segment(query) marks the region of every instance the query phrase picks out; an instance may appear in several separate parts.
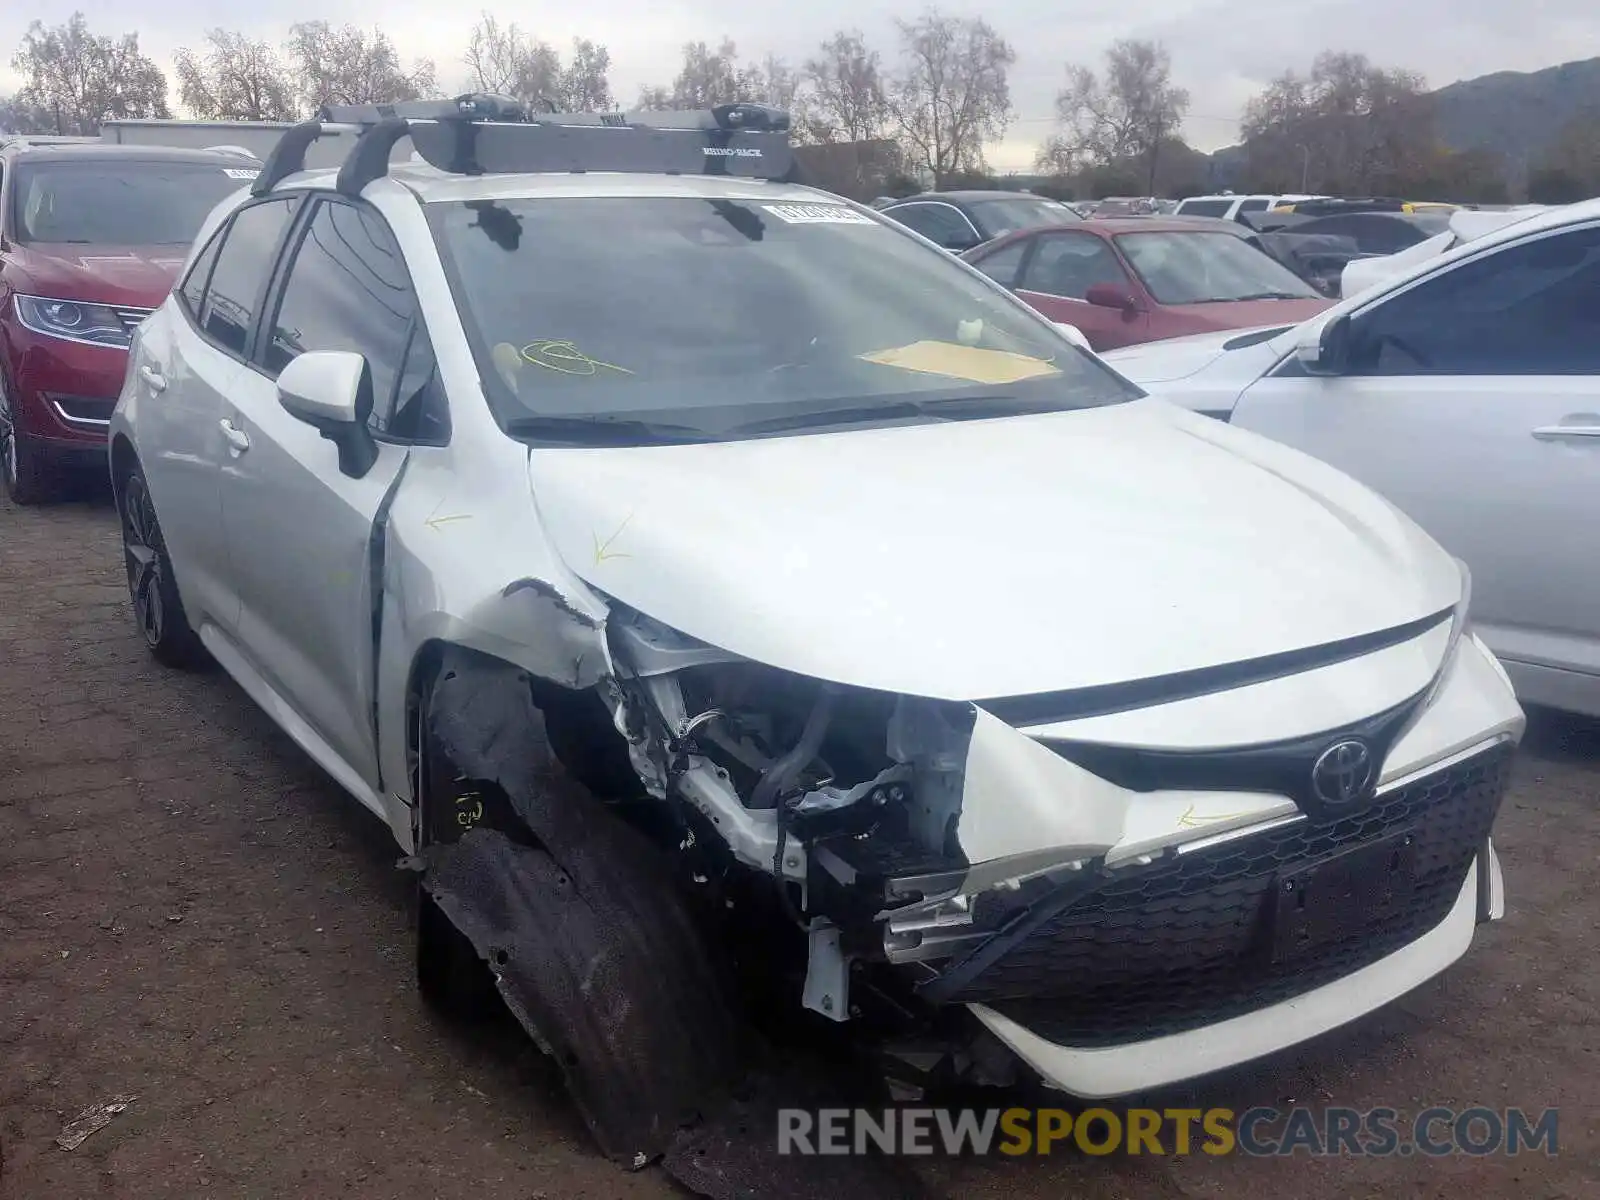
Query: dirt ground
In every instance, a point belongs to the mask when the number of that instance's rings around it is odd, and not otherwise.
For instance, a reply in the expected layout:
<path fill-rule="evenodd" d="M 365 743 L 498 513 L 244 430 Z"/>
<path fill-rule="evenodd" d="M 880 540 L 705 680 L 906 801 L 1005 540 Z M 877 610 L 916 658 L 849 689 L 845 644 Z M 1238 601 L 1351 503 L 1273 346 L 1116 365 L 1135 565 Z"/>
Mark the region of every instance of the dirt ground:
<path fill-rule="evenodd" d="M 434 1021 L 412 990 L 408 884 L 387 831 L 327 781 L 223 674 L 174 675 L 149 660 L 131 627 L 110 503 L 91 487 L 82 498 L 44 511 L 0 506 L 0 1200 L 86 1200 L 93 1197 L 423 1197 L 470 1200 L 683 1196 L 657 1169 L 626 1175 L 598 1157 L 546 1065 L 509 1028 L 466 1031 Z M 1419 1110 L 1430 1105 L 1560 1108 L 1560 1156 L 1273 1160 L 1056 1155 L 1044 1160 L 929 1161 L 920 1167 L 930 1196 L 1033 1198 L 1294 1196 L 1298 1200 L 1368 1197 L 1596 1197 L 1600 1184 L 1600 724 L 1537 713 L 1497 830 L 1509 891 L 1509 918 L 1483 932 L 1463 963 L 1384 1012 L 1301 1051 L 1168 1097 L 1195 1106 L 1305 1103 Z M 84 1106 L 119 1096 L 138 1098 L 75 1151 L 58 1150 L 53 1139 Z"/>

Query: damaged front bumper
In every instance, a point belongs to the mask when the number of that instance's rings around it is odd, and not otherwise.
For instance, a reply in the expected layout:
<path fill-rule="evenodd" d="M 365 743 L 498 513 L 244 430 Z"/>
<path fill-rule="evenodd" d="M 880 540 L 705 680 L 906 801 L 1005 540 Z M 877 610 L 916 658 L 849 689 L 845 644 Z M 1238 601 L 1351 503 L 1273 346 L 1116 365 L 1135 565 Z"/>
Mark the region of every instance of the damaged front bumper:
<path fill-rule="evenodd" d="M 1500 874 L 1489 839 L 1524 720 L 1503 672 L 1457 615 L 1419 624 L 1388 644 L 1304 672 L 1091 719 L 1009 723 L 980 705 L 871 694 L 828 695 L 827 686 L 733 659 L 639 619 L 619 619 L 610 630 L 620 671 L 612 709 L 648 790 L 686 802 L 739 864 L 774 878 L 810 949 L 803 1004 L 839 1022 L 858 1011 L 851 990 L 872 977 L 909 1013 L 969 1013 L 1049 1083 L 1087 1097 L 1110 1096 L 1188 1078 L 1279 1050 L 1365 1014 L 1434 975 L 1465 951 L 1475 922 L 1499 916 Z M 1347 797 L 1331 798 L 1312 779 L 1324 750 L 1354 741 L 1371 757 L 1371 777 Z M 1254 730 L 1256 739 L 1223 740 L 1222 730 Z"/>

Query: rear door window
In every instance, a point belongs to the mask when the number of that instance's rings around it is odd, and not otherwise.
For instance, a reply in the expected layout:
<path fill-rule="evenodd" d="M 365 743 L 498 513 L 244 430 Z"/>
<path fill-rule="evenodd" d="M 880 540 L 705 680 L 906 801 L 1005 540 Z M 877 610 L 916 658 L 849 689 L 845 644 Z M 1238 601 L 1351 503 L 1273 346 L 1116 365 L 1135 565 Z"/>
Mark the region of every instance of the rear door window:
<path fill-rule="evenodd" d="M 217 230 L 196 258 L 178 292 L 183 307 L 198 321 L 203 308 L 205 291 L 224 236 L 224 230 Z"/>
<path fill-rule="evenodd" d="M 1227 214 L 1233 202 L 1226 199 L 1185 200 L 1180 204 L 1177 211 L 1179 215 L 1194 216 L 1212 216 L 1221 217 Z"/>
<path fill-rule="evenodd" d="M 1130 281 L 1109 243 L 1097 235 L 1086 233 L 1060 233 L 1041 237 L 1019 285 L 1023 289 L 1044 294 L 1083 300 L 1089 288 L 1102 282 L 1128 288 Z"/>

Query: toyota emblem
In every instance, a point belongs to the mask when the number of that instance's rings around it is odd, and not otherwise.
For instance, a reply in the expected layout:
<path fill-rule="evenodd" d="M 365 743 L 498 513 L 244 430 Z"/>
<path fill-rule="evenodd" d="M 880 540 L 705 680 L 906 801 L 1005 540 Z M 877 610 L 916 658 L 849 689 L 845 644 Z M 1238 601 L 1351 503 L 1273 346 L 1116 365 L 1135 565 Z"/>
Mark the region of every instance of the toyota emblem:
<path fill-rule="evenodd" d="M 1344 806 L 1354 802 L 1366 793 L 1374 773 L 1373 758 L 1370 748 L 1362 741 L 1351 739 L 1334 743 L 1323 751 L 1312 766 L 1311 779 L 1313 791 L 1320 800 L 1330 806 Z"/>

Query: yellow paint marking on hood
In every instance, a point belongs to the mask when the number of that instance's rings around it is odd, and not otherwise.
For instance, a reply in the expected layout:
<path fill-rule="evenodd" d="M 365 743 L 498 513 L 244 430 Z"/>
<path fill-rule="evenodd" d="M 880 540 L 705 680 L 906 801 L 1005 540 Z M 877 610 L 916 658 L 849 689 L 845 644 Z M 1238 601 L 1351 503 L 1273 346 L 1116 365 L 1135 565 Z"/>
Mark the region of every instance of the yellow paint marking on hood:
<path fill-rule="evenodd" d="M 945 376 L 977 384 L 1004 384 L 1059 374 L 1059 370 L 1050 362 L 1015 352 L 968 346 L 936 340 L 925 340 L 905 346 L 859 355 L 864 361 L 920 372 Z"/>

